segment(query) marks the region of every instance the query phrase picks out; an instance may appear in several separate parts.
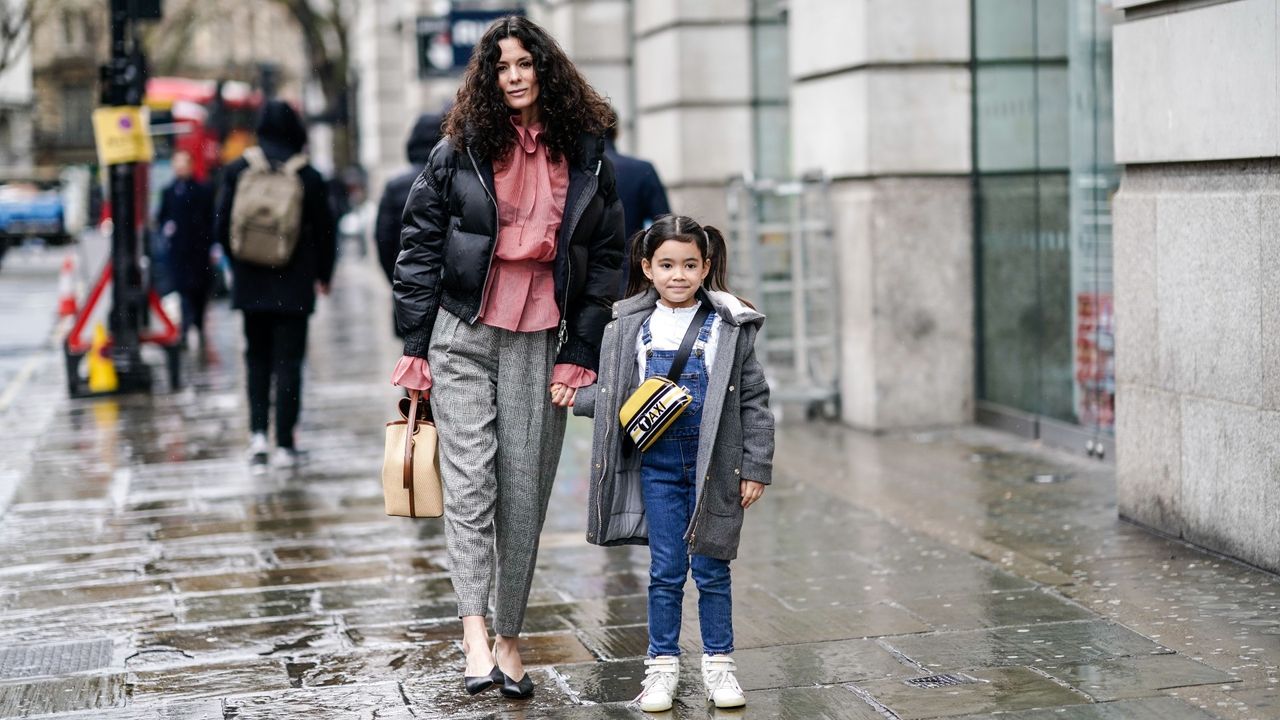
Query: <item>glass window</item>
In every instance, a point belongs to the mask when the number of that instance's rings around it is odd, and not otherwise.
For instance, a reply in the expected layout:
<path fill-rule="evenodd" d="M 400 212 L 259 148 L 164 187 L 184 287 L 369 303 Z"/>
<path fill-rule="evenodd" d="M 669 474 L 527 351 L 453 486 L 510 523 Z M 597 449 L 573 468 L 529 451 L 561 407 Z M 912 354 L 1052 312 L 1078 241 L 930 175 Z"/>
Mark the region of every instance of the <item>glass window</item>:
<path fill-rule="evenodd" d="M 1112 351 L 1110 199 L 1118 181 L 1111 148 L 1110 30 L 1113 12 L 1107 0 L 974 0 L 974 110 L 979 312 L 979 395 L 984 401 L 1050 418 L 1086 425 L 1106 433 L 1113 425 L 1114 367 Z"/>

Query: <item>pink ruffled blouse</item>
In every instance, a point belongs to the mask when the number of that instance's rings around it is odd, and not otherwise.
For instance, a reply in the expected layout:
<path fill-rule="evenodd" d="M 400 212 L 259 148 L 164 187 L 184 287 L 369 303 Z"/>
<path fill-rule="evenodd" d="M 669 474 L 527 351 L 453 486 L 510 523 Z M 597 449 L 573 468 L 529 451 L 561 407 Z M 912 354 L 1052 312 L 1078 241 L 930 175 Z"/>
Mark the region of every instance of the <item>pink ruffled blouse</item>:
<path fill-rule="evenodd" d="M 525 128 L 513 117 L 518 142 L 506 157 L 495 164 L 495 187 L 498 206 L 499 232 L 479 320 L 490 326 L 518 332 L 538 332 L 558 327 L 561 315 L 554 296 L 554 263 L 569 181 L 568 167 L 564 159 L 554 162 L 541 138 L 543 126 L 537 123 Z M 400 360 L 393 372 L 392 383 L 406 388 L 428 390 L 433 381 L 426 360 L 407 356 Z M 575 389 L 595 382 L 597 373 L 577 365 L 558 364 L 553 368 L 552 381 Z"/>

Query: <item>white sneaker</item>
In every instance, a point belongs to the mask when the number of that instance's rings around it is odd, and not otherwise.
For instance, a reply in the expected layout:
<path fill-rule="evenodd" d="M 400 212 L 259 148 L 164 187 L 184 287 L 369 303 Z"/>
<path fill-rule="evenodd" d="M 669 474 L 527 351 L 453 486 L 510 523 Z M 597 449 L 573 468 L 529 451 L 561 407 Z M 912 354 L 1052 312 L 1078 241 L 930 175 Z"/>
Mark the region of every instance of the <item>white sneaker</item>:
<path fill-rule="evenodd" d="M 248 453 L 250 462 L 254 464 L 267 464 L 270 452 L 270 445 L 266 434 L 262 433 L 253 433 L 250 441 Z"/>
<path fill-rule="evenodd" d="M 746 698 L 735 676 L 736 663 L 729 655 L 704 655 L 701 662 L 702 675 L 708 698 L 717 708 L 734 708 L 746 706 Z"/>
<path fill-rule="evenodd" d="M 643 682 L 643 690 L 635 700 L 641 710 L 647 712 L 663 712 L 671 709 L 677 686 L 679 668 L 677 656 L 659 656 L 645 660 L 646 676 Z"/>
<path fill-rule="evenodd" d="M 274 452 L 271 458 L 271 465 L 277 468 L 290 469 L 298 467 L 302 461 L 302 452 L 294 448 L 277 447 Z"/>

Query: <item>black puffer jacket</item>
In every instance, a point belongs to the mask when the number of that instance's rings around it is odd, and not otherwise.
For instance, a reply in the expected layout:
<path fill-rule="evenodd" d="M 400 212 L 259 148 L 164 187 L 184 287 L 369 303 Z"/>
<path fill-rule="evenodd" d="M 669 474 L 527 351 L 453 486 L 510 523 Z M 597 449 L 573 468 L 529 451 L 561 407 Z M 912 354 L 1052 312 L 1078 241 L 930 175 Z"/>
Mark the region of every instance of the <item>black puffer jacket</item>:
<path fill-rule="evenodd" d="M 498 233 L 493 164 L 477 157 L 466 148 L 456 149 L 446 136 L 434 149 L 428 164 L 414 184 L 403 215 L 402 249 L 396 264 L 393 289 L 398 328 L 405 337 L 405 355 L 426 358 L 438 309 L 442 307 L 470 324 L 478 319 Z M 561 312 L 560 347 L 556 362 L 574 364 L 593 370 L 597 369 L 603 326 L 610 320 L 623 260 L 623 211 L 617 195 L 613 168 L 605 156 L 603 138 L 583 136 L 577 161 L 571 160 L 565 209 L 554 263 L 556 300 Z"/>

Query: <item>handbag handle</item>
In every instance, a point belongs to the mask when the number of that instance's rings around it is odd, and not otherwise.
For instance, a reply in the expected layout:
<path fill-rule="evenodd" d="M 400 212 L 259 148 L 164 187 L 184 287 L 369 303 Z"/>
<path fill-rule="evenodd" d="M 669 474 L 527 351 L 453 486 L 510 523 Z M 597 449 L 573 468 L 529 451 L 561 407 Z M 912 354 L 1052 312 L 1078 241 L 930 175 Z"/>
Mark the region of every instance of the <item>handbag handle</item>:
<path fill-rule="evenodd" d="M 410 517 L 416 517 L 415 503 L 413 482 L 414 438 L 417 429 L 418 413 L 418 406 L 421 396 L 421 391 L 416 389 L 409 390 L 410 406 L 407 418 L 403 472 L 404 489 L 408 490 L 409 510 Z"/>

